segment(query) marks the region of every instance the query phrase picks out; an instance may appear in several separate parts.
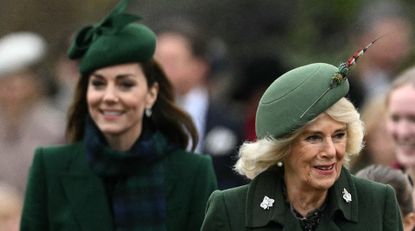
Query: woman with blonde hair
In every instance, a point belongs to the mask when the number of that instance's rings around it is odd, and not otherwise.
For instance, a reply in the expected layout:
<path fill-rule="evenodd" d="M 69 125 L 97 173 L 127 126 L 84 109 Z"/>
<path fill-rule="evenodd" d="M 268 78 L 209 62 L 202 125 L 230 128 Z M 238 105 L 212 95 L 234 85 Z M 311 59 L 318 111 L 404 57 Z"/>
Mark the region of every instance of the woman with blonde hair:
<path fill-rule="evenodd" d="M 411 67 L 405 71 L 394 80 L 391 87 L 388 92 L 386 101 L 387 115 L 387 129 L 395 144 L 395 151 L 397 160 L 395 167 L 399 168 L 412 177 L 412 179 L 415 179 L 415 67 Z M 413 192 L 413 196 L 415 196 L 415 189 Z"/>
<path fill-rule="evenodd" d="M 402 230 L 402 222 L 394 191 L 391 186 L 376 184 L 370 181 L 354 177 L 347 168 L 350 157 L 359 153 L 362 147 L 363 129 L 359 114 L 350 101 L 345 98 L 350 87 L 346 77 L 350 66 L 354 64 L 358 57 L 354 56 L 338 68 L 332 65 L 323 63 L 314 63 L 296 68 L 277 78 L 267 89 L 260 100 L 256 116 L 256 141 L 242 144 L 239 154 L 239 159 L 235 166 L 236 171 L 250 179 L 250 183 L 240 187 L 214 192 L 209 200 L 202 231 L 281 230 L 299 231 L 330 230 L 376 230 L 393 231 Z"/>
<path fill-rule="evenodd" d="M 385 101 L 386 95 L 384 94 L 380 94 L 368 100 L 362 107 L 360 111 L 361 113 L 361 117 L 365 127 L 365 132 L 364 141 L 365 145 L 360 154 L 352 158 L 350 165 L 351 172 L 354 173 L 372 164 L 376 164 L 388 166 L 392 166 L 396 161 L 395 149 L 393 140 L 390 134 L 388 133 L 386 125 L 387 117 Z"/>

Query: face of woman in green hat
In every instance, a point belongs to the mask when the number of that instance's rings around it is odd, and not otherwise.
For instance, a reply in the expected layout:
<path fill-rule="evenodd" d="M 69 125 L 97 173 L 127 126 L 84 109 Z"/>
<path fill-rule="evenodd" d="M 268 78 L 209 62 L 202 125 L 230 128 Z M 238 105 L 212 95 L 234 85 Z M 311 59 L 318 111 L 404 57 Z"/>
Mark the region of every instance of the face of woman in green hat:
<path fill-rule="evenodd" d="M 313 190 L 327 190 L 332 186 L 340 175 L 345 156 L 347 139 L 346 124 L 335 120 L 325 113 L 321 113 L 313 122 L 305 126 L 304 130 L 295 139 L 291 145 L 290 151 L 284 160 L 285 170 L 285 181 L 289 189 L 295 188 L 306 191 Z"/>
<path fill-rule="evenodd" d="M 131 63 L 119 65 L 111 66 L 99 69 L 95 71 L 90 75 L 87 91 L 87 102 L 89 114 L 93 120 L 109 142 L 115 137 L 128 140 L 134 140 L 140 135 L 142 128 L 142 123 L 145 109 L 152 107 L 156 100 L 158 91 L 158 85 L 154 84 L 153 86 L 149 87 L 141 66 L 137 63 Z"/>

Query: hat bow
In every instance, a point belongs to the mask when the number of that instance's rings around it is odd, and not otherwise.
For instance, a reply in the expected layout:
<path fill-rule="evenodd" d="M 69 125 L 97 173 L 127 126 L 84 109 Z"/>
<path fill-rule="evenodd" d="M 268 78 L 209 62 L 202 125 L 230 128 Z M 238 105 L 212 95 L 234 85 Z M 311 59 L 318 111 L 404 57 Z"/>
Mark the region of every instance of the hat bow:
<path fill-rule="evenodd" d="M 83 27 L 76 35 L 71 46 L 68 51 L 68 57 L 71 59 L 77 59 L 82 57 L 88 50 L 91 45 L 99 38 L 103 35 L 108 35 L 115 34 L 121 30 L 130 23 L 141 19 L 142 17 L 130 14 L 123 13 L 127 5 L 129 0 L 123 0 L 118 4 L 111 13 L 100 22 L 96 24 Z"/>

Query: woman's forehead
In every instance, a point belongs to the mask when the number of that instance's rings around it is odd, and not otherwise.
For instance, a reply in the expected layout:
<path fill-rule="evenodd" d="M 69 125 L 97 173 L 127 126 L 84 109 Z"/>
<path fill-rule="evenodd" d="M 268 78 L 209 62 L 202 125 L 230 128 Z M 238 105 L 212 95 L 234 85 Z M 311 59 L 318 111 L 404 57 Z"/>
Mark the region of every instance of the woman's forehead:
<path fill-rule="evenodd" d="M 319 131 L 327 129 L 337 130 L 346 129 L 346 124 L 342 122 L 337 121 L 327 114 L 326 113 L 322 113 L 311 122 L 304 127 L 303 133 L 306 132 Z"/>

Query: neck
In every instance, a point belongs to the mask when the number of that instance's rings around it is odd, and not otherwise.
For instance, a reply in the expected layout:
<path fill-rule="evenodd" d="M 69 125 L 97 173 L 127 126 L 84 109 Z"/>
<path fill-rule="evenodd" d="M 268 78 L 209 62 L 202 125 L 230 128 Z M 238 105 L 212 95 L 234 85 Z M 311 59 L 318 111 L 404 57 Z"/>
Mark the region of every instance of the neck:
<path fill-rule="evenodd" d="M 295 210 L 303 216 L 306 217 L 308 213 L 312 211 L 321 207 L 325 201 L 327 196 L 327 190 L 311 190 L 296 186 L 291 184 L 287 184 L 287 179 L 285 179 L 288 200 L 291 205 Z"/>

